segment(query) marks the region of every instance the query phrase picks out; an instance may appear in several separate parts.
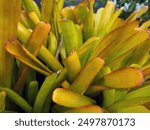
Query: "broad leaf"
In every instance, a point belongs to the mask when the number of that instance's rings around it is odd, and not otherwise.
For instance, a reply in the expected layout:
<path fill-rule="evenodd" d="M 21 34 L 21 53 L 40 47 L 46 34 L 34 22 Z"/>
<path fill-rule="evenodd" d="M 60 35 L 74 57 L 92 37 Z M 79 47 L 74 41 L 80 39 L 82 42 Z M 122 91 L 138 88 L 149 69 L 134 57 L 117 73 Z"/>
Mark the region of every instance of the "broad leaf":
<path fill-rule="evenodd" d="M 34 69 L 39 72 L 45 75 L 51 75 L 51 71 L 40 61 L 36 58 L 28 51 L 22 46 L 18 40 L 14 39 L 11 40 L 6 43 L 5 49 L 11 54 L 25 64 L 31 68 Z"/>
<path fill-rule="evenodd" d="M 122 88 L 122 89 L 124 88 L 125 89 L 137 87 L 142 86 L 140 85 L 144 82 L 144 78 L 141 70 L 137 68 L 129 67 L 125 67 L 127 68 L 120 69 L 112 72 L 107 75 L 106 75 L 102 78 L 98 80 L 95 84 L 97 85 L 101 85 L 106 86 L 110 88 Z"/>

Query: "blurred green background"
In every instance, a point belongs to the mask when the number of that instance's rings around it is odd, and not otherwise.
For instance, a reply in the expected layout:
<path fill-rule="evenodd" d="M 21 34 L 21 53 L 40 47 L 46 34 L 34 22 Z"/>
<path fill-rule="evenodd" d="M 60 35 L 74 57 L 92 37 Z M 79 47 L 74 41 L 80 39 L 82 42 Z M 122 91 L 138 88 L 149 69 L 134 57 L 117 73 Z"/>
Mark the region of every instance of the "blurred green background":
<path fill-rule="evenodd" d="M 124 7 L 124 10 L 121 16 L 123 18 L 127 18 L 134 10 L 139 8 L 144 5 L 145 5 L 149 6 L 149 10 L 143 17 L 143 21 L 150 19 L 150 0 L 111 0 L 116 4 L 117 8 Z M 97 9 L 103 6 L 105 6 L 105 5 L 107 1 L 108 0 L 95 0 L 95 2 L 94 9 L 96 13 Z M 65 0 L 65 6 L 68 6 L 75 5 L 81 2 L 82 1 L 86 1 L 84 0 Z M 42 0 L 35 0 L 38 4 L 40 7 L 40 1 Z"/>

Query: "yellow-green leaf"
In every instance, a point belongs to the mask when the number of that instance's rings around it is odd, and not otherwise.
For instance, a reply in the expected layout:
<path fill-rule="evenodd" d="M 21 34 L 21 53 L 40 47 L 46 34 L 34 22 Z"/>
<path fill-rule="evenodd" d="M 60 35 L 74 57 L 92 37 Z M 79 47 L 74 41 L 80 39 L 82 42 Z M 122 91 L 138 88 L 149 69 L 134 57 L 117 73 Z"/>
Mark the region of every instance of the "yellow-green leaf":
<path fill-rule="evenodd" d="M 143 30 L 137 29 L 135 34 L 131 35 L 129 38 L 124 41 L 118 46 L 117 45 L 113 52 L 109 55 L 108 54 L 105 60 L 107 64 L 108 63 L 109 63 L 121 55 L 134 48 L 141 44 L 147 39 L 149 38 L 149 35 L 147 31 Z"/>
<path fill-rule="evenodd" d="M 149 111 L 146 107 L 142 106 L 133 106 L 135 107 L 131 107 L 123 108 L 117 111 L 119 113 L 150 113 L 150 109 Z"/>
<path fill-rule="evenodd" d="M 112 88 L 124 88 L 124 89 L 137 87 L 141 86 L 144 81 L 144 77 L 142 71 L 140 69 L 131 67 L 125 67 L 127 68 L 123 68 L 112 72 L 107 75 L 106 75 L 102 78 L 98 80 L 95 84 L 97 85 L 101 85 L 106 86 Z"/>
<path fill-rule="evenodd" d="M 51 71 L 40 61 L 35 57 L 28 51 L 24 48 L 18 40 L 14 39 L 11 40 L 6 42 L 5 49 L 12 55 L 28 66 L 33 69 L 34 69 L 39 72 L 45 75 L 51 75 Z"/>
<path fill-rule="evenodd" d="M 9 87 L 9 88 L 13 87 L 11 86 L 12 84 L 13 68 L 14 64 L 13 59 L 6 51 L 4 47 L 4 42 L 8 40 L 13 37 L 16 37 L 17 29 L 17 27 L 19 19 L 21 12 L 21 5 L 20 0 L 12 0 L 8 2 L 9 1 L 4 0 L 0 0 L 0 85 Z"/>
<path fill-rule="evenodd" d="M 64 112 L 69 113 L 103 113 L 104 111 L 102 108 L 96 105 L 90 105 L 88 106 L 84 106 L 71 109 L 70 109 Z"/>
<path fill-rule="evenodd" d="M 42 12 L 41 10 L 42 14 L 41 13 L 42 16 L 42 20 L 46 22 L 49 22 L 49 24 L 52 16 L 53 6 L 54 6 L 53 3 L 54 5 L 54 0 L 42 0 Z"/>
<path fill-rule="evenodd" d="M 5 111 L 5 103 L 6 93 L 4 91 L 0 91 L 0 111 L 1 113 L 4 109 Z"/>
<path fill-rule="evenodd" d="M 124 108 L 137 106 L 145 104 L 149 102 L 150 102 L 150 97 L 137 97 L 139 98 L 134 98 L 129 100 L 125 100 L 114 104 L 108 107 L 107 110 L 110 112 L 116 112 Z"/>
<path fill-rule="evenodd" d="M 61 14 L 63 18 L 65 18 L 69 20 L 71 20 L 75 23 L 76 23 L 76 19 L 73 13 L 73 11 L 71 7 L 66 7 L 62 9 L 62 14 Z"/>
<path fill-rule="evenodd" d="M 70 82 L 73 82 L 77 75 L 80 71 L 81 70 L 81 66 L 79 58 L 77 53 L 75 52 L 77 51 L 73 51 L 67 58 L 65 62 L 65 64 L 67 71 L 68 78 Z"/>
<path fill-rule="evenodd" d="M 82 44 L 82 39 L 78 37 L 79 35 L 76 27 L 74 23 L 70 20 L 62 20 L 60 23 L 61 30 L 62 32 L 64 43 L 66 49 L 67 55 L 67 57 L 70 53 L 71 52 L 75 49 L 78 50 L 79 48 Z"/>
<path fill-rule="evenodd" d="M 146 40 L 137 47 L 137 48 L 133 53 L 132 57 L 130 61 L 130 64 L 136 64 L 143 65 L 147 62 L 149 58 L 150 44 L 150 39 Z"/>
<path fill-rule="evenodd" d="M 105 36 L 100 42 L 97 46 L 91 57 L 92 58 L 98 56 L 98 55 L 102 57 L 106 57 L 107 56 L 114 51 L 114 49 L 127 39 L 132 36 L 135 32 L 136 31 L 134 29 L 138 26 L 138 22 L 136 21 L 133 22 L 129 24 L 126 24 L 114 30 Z M 119 35 L 121 34 L 122 36 Z"/>
<path fill-rule="evenodd" d="M 141 9 L 136 10 L 127 18 L 127 22 L 130 22 L 135 20 L 140 17 L 145 13 L 148 11 L 148 6 L 144 6 L 140 8 Z"/>
<path fill-rule="evenodd" d="M 88 88 L 97 74 L 103 66 L 104 64 L 104 63 L 103 59 L 99 58 L 94 58 L 94 59 L 90 61 L 85 65 L 76 78 L 72 84 L 70 88 L 70 90 L 77 92 L 81 94 L 83 94 Z"/>
<path fill-rule="evenodd" d="M 135 90 L 132 90 L 131 92 L 127 92 L 129 93 L 127 94 L 125 99 L 128 100 L 129 99 L 141 97 L 149 97 L 150 95 L 150 85 L 146 86 L 144 86 L 139 88 Z"/>
<path fill-rule="evenodd" d="M 76 107 L 80 107 L 82 106 L 95 104 L 95 101 L 92 99 L 88 97 L 81 95 L 80 94 L 67 89 L 59 88 L 58 88 L 53 92 L 53 96 L 52 98 L 54 102 L 58 104 L 63 106 L 75 108 Z"/>

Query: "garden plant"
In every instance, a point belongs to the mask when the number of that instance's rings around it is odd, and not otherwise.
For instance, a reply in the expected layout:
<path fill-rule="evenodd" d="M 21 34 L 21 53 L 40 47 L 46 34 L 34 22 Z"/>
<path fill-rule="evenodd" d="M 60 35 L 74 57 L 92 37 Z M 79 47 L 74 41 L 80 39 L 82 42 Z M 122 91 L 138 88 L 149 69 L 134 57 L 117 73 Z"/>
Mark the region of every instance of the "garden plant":
<path fill-rule="evenodd" d="M 150 20 L 142 22 L 140 17 L 148 11 L 148 7 L 144 6 L 134 11 L 126 19 L 120 18 L 123 8 L 118 9 L 112 1 L 108 1 L 105 7 L 101 7 L 95 13 L 93 7 L 95 0 L 85 0 L 75 6 L 64 7 L 64 0 L 41 0 L 41 8 L 39 8 L 34 0 L 10 0 L 9 2 L 6 0 L 0 0 L 0 112 L 21 112 L 52 113 L 59 113 L 63 112 L 70 113 L 122 113 L 150 113 L 150 107 L 150 34 L 149 30 L 150 24 Z"/>

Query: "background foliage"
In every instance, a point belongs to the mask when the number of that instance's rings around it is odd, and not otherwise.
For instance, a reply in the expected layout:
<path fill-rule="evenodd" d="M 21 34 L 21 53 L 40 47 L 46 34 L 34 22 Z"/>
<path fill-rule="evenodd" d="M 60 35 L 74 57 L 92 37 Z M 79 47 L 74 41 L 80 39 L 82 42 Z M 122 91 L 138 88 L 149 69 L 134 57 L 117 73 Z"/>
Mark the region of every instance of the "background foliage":
<path fill-rule="evenodd" d="M 117 8 L 124 7 L 124 10 L 121 16 L 121 17 L 126 18 L 136 9 L 142 6 L 142 5 L 146 5 L 150 7 L 150 1 L 150 0 L 111 0 L 116 3 Z M 99 8 L 105 5 L 107 1 L 108 0 L 95 0 L 95 4 L 94 7 L 95 11 Z M 65 0 L 65 6 L 75 5 L 81 2 L 82 1 L 84 0 Z M 143 16 L 143 21 L 145 21 L 150 18 L 150 9 L 149 7 L 149 11 Z M 42 0 L 35 0 L 39 5 L 40 7 L 40 1 Z"/>
<path fill-rule="evenodd" d="M 124 10 L 121 16 L 121 17 L 126 18 L 136 9 L 144 5 L 146 5 L 150 7 L 150 0 L 111 0 L 116 3 L 117 8 L 124 7 Z M 94 8 L 95 6 L 95 11 L 100 7 L 104 6 L 106 4 L 107 0 L 95 0 L 95 3 Z M 66 0 L 65 2 L 66 6 L 77 4 L 83 0 Z M 143 18 L 144 21 L 148 19 L 149 17 L 150 19 L 150 9 L 147 13 L 147 14 L 144 15 Z"/>

